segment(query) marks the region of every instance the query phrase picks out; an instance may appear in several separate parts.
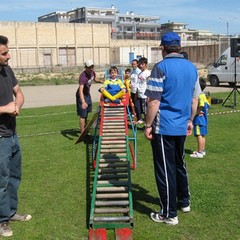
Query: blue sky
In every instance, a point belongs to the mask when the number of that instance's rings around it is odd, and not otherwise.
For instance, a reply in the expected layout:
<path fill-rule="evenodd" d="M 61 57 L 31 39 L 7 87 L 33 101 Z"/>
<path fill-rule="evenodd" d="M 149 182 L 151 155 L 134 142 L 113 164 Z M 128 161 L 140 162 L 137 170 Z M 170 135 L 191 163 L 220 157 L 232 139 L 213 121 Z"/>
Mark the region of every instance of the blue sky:
<path fill-rule="evenodd" d="M 105 0 L 90 1 L 80 0 L 39 0 L 35 1 L 31 0 L 8 0 L 1 4 L 0 13 L 0 21 L 24 21 L 37 22 L 38 16 L 57 11 L 67 11 L 79 7 L 111 7 L 113 4 L 121 13 L 125 13 L 128 11 L 132 11 L 136 14 L 140 14 L 158 16 L 160 17 L 160 23 L 165 23 L 169 21 L 176 22 L 186 23 L 188 28 L 200 30 L 207 30 L 217 34 L 226 34 L 228 29 L 228 34 L 240 34 L 240 0 L 164 0 L 166 1 L 158 0 L 137 1 L 121 0 L 117 1 L 113 0 L 109 1 Z"/>

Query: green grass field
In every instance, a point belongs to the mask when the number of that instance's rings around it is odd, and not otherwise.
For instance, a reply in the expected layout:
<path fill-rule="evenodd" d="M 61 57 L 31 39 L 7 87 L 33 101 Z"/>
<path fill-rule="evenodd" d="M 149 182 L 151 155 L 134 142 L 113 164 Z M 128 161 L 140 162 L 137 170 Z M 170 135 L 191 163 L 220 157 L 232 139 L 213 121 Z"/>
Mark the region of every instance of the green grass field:
<path fill-rule="evenodd" d="M 75 105 L 71 106 L 51 107 L 28 109 L 22 109 L 21 115 L 18 119 L 18 132 L 23 153 L 23 177 L 19 192 L 19 212 L 32 214 L 33 218 L 30 222 L 19 223 L 14 221 L 11 225 L 15 235 L 9 239 L 20 240 L 88 240 L 89 193 L 90 165 L 91 146 L 82 143 L 74 145 L 78 135 L 78 118 L 75 112 Z M 191 212 L 187 214 L 179 213 L 179 226 L 168 226 L 164 224 L 152 222 L 149 217 L 149 213 L 153 210 L 159 210 L 159 202 L 154 177 L 152 156 L 149 142 L 144 137 L 142 131 L 138 131 L 137 141 L 138 145 L 138 165 L 136 170 L 132 172 L 132 181 L 134 205 L 134 219 L 133 238 L 136 240 L 175 239 L 173 240 L 240 239 L 240 228 L 239 193 L 240 180 L 239 143 L 240 122 L 239 103 L 238 108 L 235 112 L 230 108 L 219 105 L 212 105 L 209 114 L 209 133 L 206 146 L 207 156 L 203 159 L 191 159 L 189 155 L 196 147 L 196 139 L 192 136 L 186 140 L 186 159 L 189 175 L 191 198 Z M 108 230 L 108 239 L 114 239 L 112 230 Z M 227 94 L 221 93 L 214 96 L 227 96 Z"/>

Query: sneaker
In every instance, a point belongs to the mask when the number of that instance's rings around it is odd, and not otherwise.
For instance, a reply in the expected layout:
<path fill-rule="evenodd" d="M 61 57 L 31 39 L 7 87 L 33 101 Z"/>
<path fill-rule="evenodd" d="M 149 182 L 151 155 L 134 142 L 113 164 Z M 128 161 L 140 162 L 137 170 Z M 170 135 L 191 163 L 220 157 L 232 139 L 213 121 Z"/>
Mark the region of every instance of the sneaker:
<path fill-rule="evenodd" d="M 165 223 L 171 225 L 177 225 L 178 223 L 178 218 L 177 216 L 172 218 L 167 218 L 162 216 L 158 213 L 154 213 L 154 212 L 150 214 L 151 219 L 156 222 L 161 223 Z"/>
<path fill-rule="evenodd" d="M 9 237 L 13 235 L 13 232 L 10 227 L 8 222 L 3 222 L 1 223 L 0 224 L 0 236 L 7 237 Z"/>
<path fill-rule="evenodd" d="M 177 225 L 178 223 L 178 217 L 176 216 L 177 217 L 170 218 L 166 218 L 165 223 L 171 225 Z"/>
<path fill-rule="evenodd" d="M 152 212 L 150 215 L 150 217 L 153 221 L 161 223 L 161 222 L 165 222 L 166 219 L 167 218 L 162 216 L 158 213 Z"/>
<path fill-rule="evenodd" d="M 32 219 L 32 216 L 28 214 L 23 215 L 21 214 L 16 213 L 16 214 L 11 217 L 10 220 L 11 221 L 28 221 Z"/>
<path fill-rule="evenodd" d="M 141 119 L 137 121 L 136 124 L 143 124 L 145 122 Z"/>
<path fill-rule="evenodd" d="M 186 213 L 190 212 L 190 206 L 186 206 L 188 207 L 181 207 L 181 211 L 184 213 Z"/>
<path fill-rule="evenodd" d="M 190 157 L 195 158 L 203 158 L 203 154 L 196 151 L 194 151 L 191 155 L 190 153 Z"/>
<path fill-rule="evenodd" d="M 204 157 L 206 155 L 206 151 L 204 150 L 203 149 L 201 153 L 203 154 Z"/>

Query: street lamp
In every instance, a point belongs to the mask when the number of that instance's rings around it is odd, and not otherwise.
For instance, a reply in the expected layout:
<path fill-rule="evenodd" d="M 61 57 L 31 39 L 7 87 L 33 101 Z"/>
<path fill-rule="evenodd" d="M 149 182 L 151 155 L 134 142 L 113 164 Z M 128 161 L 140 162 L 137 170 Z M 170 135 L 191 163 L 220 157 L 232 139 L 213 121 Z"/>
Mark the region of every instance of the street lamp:
<path fill-rule="evenodd" d="M 226 34 L 227 38 L 229 34 L 229 20 L 222 18 L 218 18 L 224 21 L 226 21 L 227 25 L 227 36 Z"/>
<path fill-rule="evenodd" d="M 233 20 L 238 18 L 236 17 L 234 17 L 230 19 L 221 18 L 221 17 L 218 19 L 225 21 L 227 25 L 227 38 L 229 35 L 229 20 Z"/>

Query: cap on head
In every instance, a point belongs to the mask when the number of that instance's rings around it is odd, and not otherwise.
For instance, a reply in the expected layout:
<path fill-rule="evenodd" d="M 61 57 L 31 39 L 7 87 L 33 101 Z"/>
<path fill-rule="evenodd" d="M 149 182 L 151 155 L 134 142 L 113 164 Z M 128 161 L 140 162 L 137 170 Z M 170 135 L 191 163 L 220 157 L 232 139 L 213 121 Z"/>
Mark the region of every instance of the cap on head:
<path fill-rule="evenodd" d="M 94 65 L 93 61 L 91 60 L 87 60 L 85 63 L 85 67 L 90 67 Z"/>
<path fill-rule="evenodd" d="M 179 35 L 173 32 L 168 32 L 164 34 L 161 39 L 161 44 L 159 45 L 163 46 L 167 46 L 165 45 L 172 46 L 177 46 L 181 45 L 181 39 Z"/>

